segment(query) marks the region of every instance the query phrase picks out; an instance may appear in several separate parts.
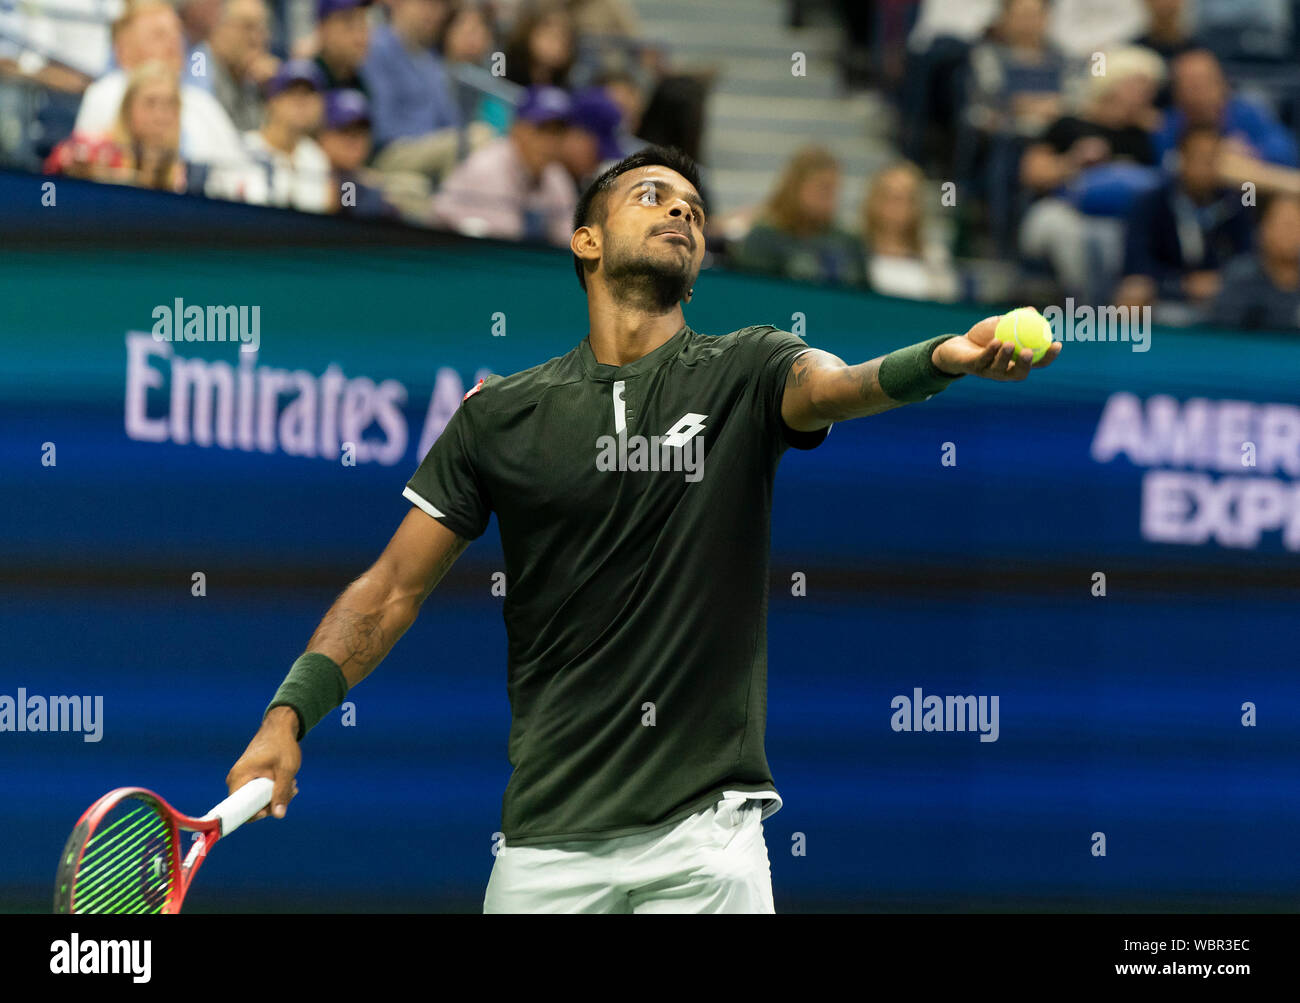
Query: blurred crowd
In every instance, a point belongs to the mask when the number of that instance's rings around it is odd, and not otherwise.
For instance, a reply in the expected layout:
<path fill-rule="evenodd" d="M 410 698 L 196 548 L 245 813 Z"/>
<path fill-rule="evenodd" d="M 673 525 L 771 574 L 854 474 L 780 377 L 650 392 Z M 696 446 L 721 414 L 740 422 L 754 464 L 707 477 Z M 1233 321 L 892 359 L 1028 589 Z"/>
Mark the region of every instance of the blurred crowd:
<path fill-rule="evenodd" d="M 865 88 L 885 95 L 893 112 L 895 159 L 867 181 L 853 225 L 843 227 L 844 170 L 830 150 L 808 145 L 789 160 L 763 203 L 710 221 L 709 250 L 742 268 L 919 299 L 1058 300 L 1154 307 L 1157 322 L 1300 329 L 1300 1 L 1286 0 L 788 0 L 790 26 L 797 28 L 814 6 L 839 18 L 843 33 L 842 94 Z M 0 0 L 0 76 L 21 77 L 75 101 L 75 121 L 49 135 L 43 169 L 52 173 L 319 213 L 385 217 L 482 236 L 567 244 L 576 196 L 599 171 L 646 142 L 668 143 L 700 159 L 709 72 L 680 72 L 665 47 L 648 42 L 627 0 L 60 0 L 62 14 Z"/>
<path fill-rule="evenodd" d="M 78 99 L 74 121 L 43 158 L 45 172 L 310 212 L 394 218 L 483 236 L 568 243 L 567 229 L 579 191 L 602 167 L 632 152 L 637 132 L 697 152 L 703 85 L 689 74 L 670 73 L 658 48 L 640 39 L 637 20 L 625 0 L 561 0 L 507 4 L 449 0 L 125 0 L 106 27 L 106 45 L 93 45 L 87 21 L 60 21 L 67 8 L 0 9 L 0 73 L 19 74 Z M 77 58 L 102 49 L 100 72 L 76 72 L 47 47 L 13 44 L 42 38 L 53 48 L 73 22 Z M 297 20 L 298 34 L 283 30 Z"/>
<path fill-rule="evenodd" d="M 840 168 L 825 150 L 808 149 L 796 156 L 775 188 L 759 222 L 734 251 L 735 261 L 771 272 L 867 285 L 893 295 L 923 298 L 1011 298 L 1152 307 L 1157 323 L 1300 329 L 1300 175 L 1296 133 L 1300 120 L 1300 4 L 1288 0 L 922 0 L 914 4 L 844 4 L 847 39 L 844 76 L 887 93 L 897 113 L 898 161 L 869 182 L 856 235 L 837 231 L 831 211 Z M 987 262 L 1004 264 L 995 293 L 980 279 Z M 908 7 L 908 18 L 871 17 L 863 7 L 896 13 Z"/>

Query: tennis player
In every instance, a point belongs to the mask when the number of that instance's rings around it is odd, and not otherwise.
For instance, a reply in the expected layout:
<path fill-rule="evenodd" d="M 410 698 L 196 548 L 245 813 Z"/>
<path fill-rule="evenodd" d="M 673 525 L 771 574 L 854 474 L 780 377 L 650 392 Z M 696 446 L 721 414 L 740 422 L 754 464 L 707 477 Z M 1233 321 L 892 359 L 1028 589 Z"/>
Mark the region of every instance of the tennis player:
<path fill-rule="evenodd" d="M 453 562 L 496 514 L 505 557 L 511 776 L 503 798 L 502 832 L 484 901 L 484 912 L 774 912 L 763 821 L 782 805 L 765 756 L 766 646 L 770 508 L 774 474 L 786 448 L 813 449 L 834 423 L 926 400 L 966 374 L 1013 382 L 1029 375 L 1032 353 L 994 339 L 996 317 L 853 366 L 772 326 L 746 327 L 724 336 L 703 336 L 683 321 L 704 256 L 704 208 L 695 164 L 675 150 L 649 147 L 616 164 L 595 180 L 577 205 L 571 247 L 589 311 L 589 334 L 567 354 L 511 376 L 490 376 L 471 390 L 404 489 L 412 507 L 376 563 L 339 596 L 277 692 L 254 738 L 227 778 L 232 791 L 257 775 L 275 780 L 271 813 L 281 817 L 295 792 L 302 737 L 386 656 Z M 1035 368 L 1050 364 L 1062 347 L 1055 342 Z"/>

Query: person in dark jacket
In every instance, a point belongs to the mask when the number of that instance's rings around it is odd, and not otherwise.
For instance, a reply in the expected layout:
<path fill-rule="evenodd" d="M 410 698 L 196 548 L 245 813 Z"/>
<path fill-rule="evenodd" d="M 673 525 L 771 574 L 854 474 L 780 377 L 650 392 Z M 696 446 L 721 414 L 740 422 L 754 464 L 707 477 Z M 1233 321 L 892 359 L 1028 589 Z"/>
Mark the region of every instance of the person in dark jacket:
<path fill-rule="evenodd" d="M 1279 194 L 1266 204 L 1258 228 L 1257 250 L 1254 254 L 1237 257 L 1224 268 L 1222 289 L 1211 310 L 1210 321 L 1218 326 L 1278 330 L 1300 330 L 1300 196 Z"/>
<path fill-rule="evenodd" d="M 1180 137 L 1177 173 L 1172 179 L 1137 200 L 1127 220 L 1123 278 L 1116 293 L 1115 302 L 1128 307 L 1153 306 L 1164 303 L 1185 304 L 1186 321 L 1201 319 L 1194 315 L 1217 297 L 1222 283 L 1220 270 L 1231 257 L 1249 250 L 1251 238 L 1250 219 L 1243 206 L 1241 191 L 1222 187 L 1218 179 L 1218 159 L 1222 140 L 1217 130 L 1209 127 L 1191 127 Z"/>

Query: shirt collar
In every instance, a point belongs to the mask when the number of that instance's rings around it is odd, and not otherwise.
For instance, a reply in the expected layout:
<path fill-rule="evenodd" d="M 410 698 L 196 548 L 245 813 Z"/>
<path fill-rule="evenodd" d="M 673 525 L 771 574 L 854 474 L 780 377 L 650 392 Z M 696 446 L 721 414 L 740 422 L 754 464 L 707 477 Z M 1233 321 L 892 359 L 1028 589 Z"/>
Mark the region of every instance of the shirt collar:
<path fill-rule="evenodd" d="M 591 378 L 602 381 L 610 381 L 619 380 L 649 372 L 675 357 L 680 351 L 688 336 L 693 333 L 685 323 L 671 338 L 645 356 L 620 366 L 598 363 L 590 346 L 589 336 L 580 343 L 579 352 L 585 372 Z"/>

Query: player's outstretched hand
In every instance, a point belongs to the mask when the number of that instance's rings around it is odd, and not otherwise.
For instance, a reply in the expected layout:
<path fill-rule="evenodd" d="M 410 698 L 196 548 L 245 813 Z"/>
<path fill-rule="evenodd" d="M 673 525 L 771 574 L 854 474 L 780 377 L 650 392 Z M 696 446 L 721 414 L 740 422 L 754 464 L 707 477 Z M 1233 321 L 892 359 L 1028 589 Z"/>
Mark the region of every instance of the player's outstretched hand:
<path fill-rule="evenodd" d="M 296 776 L 301 764 L 301 750 L 297 740 L 298 718 L 294 710 L 286 705 L 271 709 L 261 727 L 225 778 L 231 794 L 253 778 L 266 777 L 273 780 L 274 787 L 271 804 L 254 816 L 253 821 L 271 814 L 278 818 L 283 817 L 289 802 L 298 792 Z"/>
<path fill-rule="evenodd" d="M 1018 381 L 1026 378 L 1030 370 L 1048 367 L 1061 351 L 1062 342 L 1053 341 L 1039 361 L 1033 362 L 1033 351 L 1027 347 L 1017 352 L 1014 343 L 1000 341 L 994 333 L 1002 316 L 998 315 L 981 320 L 963 335 L 947 339 L 936 348 L 932 360 L 938 369 L 953 374 L 965 373 L 1001 381 Z"/>

